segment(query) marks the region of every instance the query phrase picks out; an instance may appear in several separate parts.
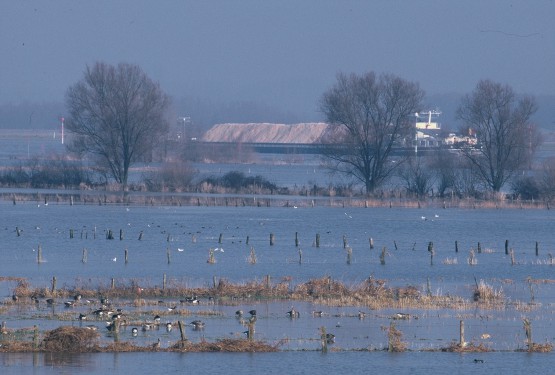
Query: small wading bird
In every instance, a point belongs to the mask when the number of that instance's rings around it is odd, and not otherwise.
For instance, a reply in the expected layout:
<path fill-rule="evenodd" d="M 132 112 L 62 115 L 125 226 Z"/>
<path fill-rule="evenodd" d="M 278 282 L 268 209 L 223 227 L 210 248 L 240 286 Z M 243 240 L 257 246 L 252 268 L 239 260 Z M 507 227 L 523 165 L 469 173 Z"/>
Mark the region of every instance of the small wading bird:
<path fill-rule="evenodd" d="M 158 349 L 161 347 L 161 341 L 159 337 L 157 341 L 157 342 L 152 345 L 153 349 L 157 350 Z"/>

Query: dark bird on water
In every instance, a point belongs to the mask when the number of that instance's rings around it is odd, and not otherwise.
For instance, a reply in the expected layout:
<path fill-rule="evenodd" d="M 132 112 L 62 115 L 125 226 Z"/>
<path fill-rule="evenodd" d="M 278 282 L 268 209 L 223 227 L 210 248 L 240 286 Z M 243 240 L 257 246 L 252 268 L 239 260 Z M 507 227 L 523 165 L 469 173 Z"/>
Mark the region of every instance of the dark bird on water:
<path fill-rule="evenodd" d="M 205 327 L 205 323 L 199 320 L 195 320 L 190 323 L 191 327 L 192 325 L 194 330 L 199 330 L 204 328 Z"/>
<path fill-rule="evenodd" d="M 300 313 L 293 308 L 291 308 L 291 310 L 286 313 L 289 318 L 296 318 L 300 317 Z"/>

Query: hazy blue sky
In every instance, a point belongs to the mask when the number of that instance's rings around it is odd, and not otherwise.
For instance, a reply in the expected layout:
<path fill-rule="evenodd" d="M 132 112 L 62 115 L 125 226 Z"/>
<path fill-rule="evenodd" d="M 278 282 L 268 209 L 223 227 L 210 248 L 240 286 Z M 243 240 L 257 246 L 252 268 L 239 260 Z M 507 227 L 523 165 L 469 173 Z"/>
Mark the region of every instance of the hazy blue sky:
<path fill-rule="evenodd" d="M 472 0 L 458 1 L 439 0 L 405 1 L 386 0 L 370 1 L 328 0 L 154 1 L 132 0 L 89 1 L 61 0 L 2 0 L 0 6 L 0 103 L 63 101 L 66 88 L 80 79 L 86 65 L 100 60 L 110 63 L 127 62 L 139 65 L 174 98 L 192 95 L 222 101 L 239 100 L 256 101 L 285 109 L 315 111 L 321 94 L 334 83 L 337 72 L 387 72 L 418 82 L 428 94 L 471 92 L 479 79 L 486 78 L 509 84 L 518 92 L 533 94 L 555 94 L 555 1 Z"/>

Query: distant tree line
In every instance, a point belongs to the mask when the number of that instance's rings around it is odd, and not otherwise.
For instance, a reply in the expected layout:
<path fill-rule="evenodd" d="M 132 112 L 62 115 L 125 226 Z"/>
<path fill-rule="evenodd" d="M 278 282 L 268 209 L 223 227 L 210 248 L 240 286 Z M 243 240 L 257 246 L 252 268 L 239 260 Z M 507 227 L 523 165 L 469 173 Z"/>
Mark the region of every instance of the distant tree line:
<path fill-rule="evenodd" d="M 72 160 L 63 156 L 55 155 L 50 158 L 46 159 L 34 157 L 24 163 L 17 165 L 3 168 L 0 174 L 0 183 L 3 187 L 46 188 L 77 188 L 80 186 L 92 186 L 91 170 L 79 161 Z"/>
<path fill-rule="evenodd" d="M 333 172 L 341 174 L 363 186 L 363 191 L 355 192 L 356 184 L 338 187 L 310 187 L 314 194 L 361 194 L 369 197 L 382 194 L 386 190 L 403 190 L 409 196 L 419 199 L 429 196 L 476 197 L 480 198 L 497 197 L 509 187 L 513 196 L 525 199 L 553 199 L 555 161 L 549 159 L 538 169 L 532 170 L 535 152 L 541 141 L 541 134 L 530 119 L 539 107 L 533 97 L 516 95 L 510 86 L 487 80 L 480 81 L 472 92 L 462 98 L 456 114 L 463 123 L 461 130 L 476 136 L 477 144 L 461 144 L 455 152 L 441 148 L 432 156 L 420 156 L 416 153 L 403 156 L 393 155 L 395 147 L 409 147 L 416 142 L 415 113 L 422 111 L 424 92 L 418 84 L 394 75 L 369 72 L 361 74 L 338 74 L 336 83 L 321 96 L 320 108 L 331 128 L 323 140 L 329 145 L 322 156 L 326 167 Z M 190 166 L 191 161 L 245 162 L 253 156 L 252 150 L 236 145 L 205 147 L 184 137 L 180 142 L 169 138 L 170 101 L 157 82 L 152 81 L 138 66 L 129 64 L 111 65 L 99 62 L 85 68 L 82 79 L 67 89 L 66 95 L 68 143 L 69 155 L 45 160 L 34 159 L 23 165 L 5 168 L 0 174 L 0 183 L 6 186 L 52 187 L 105 186 L 115 185 L 121 190 L 235 192 L 292 193 L 260 177 L 250 177 L 237 172 L 196 181 L 196 172 Z M 129 176 L 131 168 L 138 163 L 148 163 L 155 159 L 162 164 L 130 182 Z M 75 160 L 87 160 L 87 167 Z"/>

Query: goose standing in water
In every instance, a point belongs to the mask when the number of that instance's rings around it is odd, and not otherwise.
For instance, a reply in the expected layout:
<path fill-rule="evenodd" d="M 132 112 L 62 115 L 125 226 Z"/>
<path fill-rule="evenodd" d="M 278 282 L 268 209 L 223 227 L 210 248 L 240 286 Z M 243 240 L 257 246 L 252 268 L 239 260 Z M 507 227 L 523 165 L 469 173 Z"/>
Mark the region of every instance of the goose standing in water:
<path fill-rule="evenodd" d="M 190 323 L 194 330 L 200 330 L 204 328 L 205 327 L 205 323 L 199 320 L 196 320 Z"/>
<path fill-rule="evenodd" d="M 292 319 L 300 317 L 300 313 L 293 308 L 291 308 L 291 310 L 286 313 L 288 317 Z"/>

